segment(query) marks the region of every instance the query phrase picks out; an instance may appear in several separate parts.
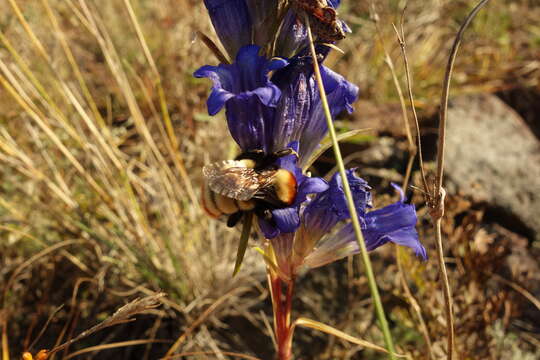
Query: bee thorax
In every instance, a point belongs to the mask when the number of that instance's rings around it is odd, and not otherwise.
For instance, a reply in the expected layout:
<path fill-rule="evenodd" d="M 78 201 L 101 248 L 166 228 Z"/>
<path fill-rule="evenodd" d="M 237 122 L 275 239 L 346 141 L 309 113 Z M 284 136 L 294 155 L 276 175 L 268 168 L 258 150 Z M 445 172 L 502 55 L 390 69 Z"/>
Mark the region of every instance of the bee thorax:
<path fill-rule="evenodd" d="M 289 171 L 284 169 L 279 169 L 275 174 L 274 186 L 277 198 L 282 202 L 287 205 L 289 205 L 293 203 L 296 197 L 297 189 L 297 184 L 296 179 L 293 174 Z"/>

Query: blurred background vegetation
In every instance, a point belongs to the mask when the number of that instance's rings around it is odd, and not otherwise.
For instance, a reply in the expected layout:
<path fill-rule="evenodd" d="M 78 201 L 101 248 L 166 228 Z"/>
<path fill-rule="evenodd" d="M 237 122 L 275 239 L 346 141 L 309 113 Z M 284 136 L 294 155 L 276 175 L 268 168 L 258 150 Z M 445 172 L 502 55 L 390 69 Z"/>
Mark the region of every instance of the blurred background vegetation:
<path fill-rule="evenodd" d="M 194 69 L 218 62 L 196 34 L 198 30 L 216 39 L 201 1 L 190 0 L 77 0 L 1 0 L 0 7 L 0 221 L 1 323 L 5 350 L 16 360 L 23 351 L 54 347 L 104 319 L 129 300 L 160 291 L 168 293 L 163 305 L 140 316 L 138 320 L 92 335 L 56 355 L 63 359 L 78 349 L 136 339 L 164 341 L 87 353 L 86 358 L 115 359 L 159 359 L 182 334 L 180 351 L 187 358 L 234 358 L 223 352 L 236 352 L 266 359 L 272 358 L 271 315 L 263 264 L 255 251 L 249 251 L 240 275 L 231 277 L 239 232 L 204 216 L 198 204 L 202 164 L 236 154 L 222 116 L 209 118 L 205 104 L 210 82 L 191 77 Z M 445 226 L 446 246 L 457 321 L 457 350 L 463 359 L 535 359 L 540 357 L 539 305 L 524 279 L 507 277 L 505 262 L 517 240 L 535 257 L 540 247 L 509 230 L 493 243 L 485 233 L 484 207 L 463 196 L 450 196 Z M 351 161 L 379 192 L 377 207 L 391 201 L 388 184 L 405 171 L 407 146 L 398 94 L 385 57 L 385 49 L 394 63 L 399 81 L 405 91 L 405 72 L 393 25 L 399 23 L 405 2 L 392 0 L 371 2 L 344 0 L 339 13 L 354 31 L 325 63 L 361 88 L 355 114 L 338 119 L 340 129 L 371 128 L 370 132 L 345 145 L 348 155 L 390 138 L 395 155 L 391 160 L 363 172 L 361 161 Z M 465 37 L 455 69 L 452 94 L 494 93 L 515 108 L 538 135 L 540 92 L 540 2 L 535 0 L 492 1 L 479 15 Z M 435 244 L 421 194 L 414 196 L 419 212 L 419 232 L 431 258 L 426 264 L 390 246 L 373 253 L 376 274 L 398 348 L 416 359 L 440 358 L 445 352 L 445 331 L 443 303 L 434 252 Z M 407 50 L 428 161 L 432 159 L 435 118 L 446 61 L 455 33 L 475 2 L 450 0 L 409 0 L 404 18 Z M 365 278 L 350 259 L 312 273 L 299 280 L 296 314 L 306 315 L 381 345 Z M 378 359 L 382 356 L 312 331 L 298 330 L 294 344 L 299 359 Z M 330 153 L 313 170 L 323 172 L 333 167 Z M 473 244 L 489 241 L 489 251 L 478 251 Z"/>

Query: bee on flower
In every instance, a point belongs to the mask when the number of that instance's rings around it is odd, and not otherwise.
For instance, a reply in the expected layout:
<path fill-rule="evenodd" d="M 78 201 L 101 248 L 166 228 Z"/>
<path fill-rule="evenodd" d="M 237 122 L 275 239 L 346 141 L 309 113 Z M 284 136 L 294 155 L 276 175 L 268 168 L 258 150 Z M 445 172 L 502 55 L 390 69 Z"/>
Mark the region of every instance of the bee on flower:
<path fill-rule="evenodd" d="M 203 191 L 203 206 L 212 216 L 229 215 L 229 225 L 235 225 L 245 212 L 255 212 L 261 230 L 266 238 L 273 238 L 280 234 L 294 232 L 299 226 L 299 208 L 309 195 L 325 191 L 328 185 L 324 179 L 306 176 L 301 169 L 327 132 L 318 92 L 312 73 L 311 57 L 300 55 L 290 59 L 268 59 L 260 55 L 260 47 L 248 44 L 239 50 L 235 63 L 215 66 L 206 65 L 197 70 L 193 75 L 212 79 L 213 87 L 207 102 L 209 115 L 214 115 L 224 108 L 230 134 L 243 152 L 237 159 L 208 165 L 205 169 L 206 180 Z M 322 66 L 325 86 L 333 113 L 337 114 L 345 110 L 352 111 L 351 103 L 356 99 L 358 89 L 338 74 Z"/>

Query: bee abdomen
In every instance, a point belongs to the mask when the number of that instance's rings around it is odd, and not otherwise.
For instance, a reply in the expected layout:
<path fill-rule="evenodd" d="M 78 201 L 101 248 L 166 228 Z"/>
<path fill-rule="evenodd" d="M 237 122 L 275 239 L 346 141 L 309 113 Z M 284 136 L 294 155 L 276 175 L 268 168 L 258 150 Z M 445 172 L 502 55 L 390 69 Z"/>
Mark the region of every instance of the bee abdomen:
<path fill-rule="evenodd" d="M 215 218 L 219 218 L 222 215 L 230 215 L 240 211 L 252 211 L 255 207 L 255 202 L 252 200 L 243 201 L 234 199 L 217 193 L 211 190 L 207 184 L 203 182 L 202 189 L 202 204 L 203 208 L 208 215 Z"/>
<path fill-rule="evenodd" d="M 210 216 L 214 218 L 217 218 L 222 214 L 215 203 L 213 192 L 209 188 L 205 182 L 203 182 L 201 188 L 201 203 L 204 211 Z"/>
<path fill-rule="evenodd" d="M 249 200 L 245 201 L 236 200 L 236 203 L 239 209 L 243 211 L 250 211 L 254 209 L 256 204 L 255 203 L 253 200 Z"/>

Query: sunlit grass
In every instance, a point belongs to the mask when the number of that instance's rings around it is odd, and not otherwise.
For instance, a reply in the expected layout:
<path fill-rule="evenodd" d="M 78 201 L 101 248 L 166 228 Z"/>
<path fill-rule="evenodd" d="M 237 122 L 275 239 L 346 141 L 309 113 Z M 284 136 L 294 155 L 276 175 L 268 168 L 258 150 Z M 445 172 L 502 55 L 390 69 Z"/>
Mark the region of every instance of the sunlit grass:
<path fill-rule="evenodd" d="M 212 36 L 208 17 L 199 1 L 63 1 L 59 0 L 23 1 L 10 0 L 0 3 L 0 214 L 0 234 L 7 240 L 0 245 L 3 278 L 35 254 L 69 240 L 75 242 L 36 261 L 6 291 L 5 308 L 10 317 L 28 325 L 16 311 L 23 302 L 32 300 L 28 286 L 34 286 L 44 296 L 38 277 L 31 282 L 33 268 L 49 271 L 58 263 L 67 261 L 79 270 L 76 276 L 92 278 L 93 288 L 109 293 L 108 300 L 122 302 L 125 290 L 134 296 L 164 290 L 184 340 L 197 332 L 190 325 L 213 317 L 204 311 L 216 303 L 215 329 L 223 326 L 216 320 L 231 314 L 242 314 L 261 299 L 240 302 L 239 296 L 249 291 L 258 295 L 266 294 L 250 276 L 262 280 L 263 269 L 254 266 L 256 256 L 248 251 L 240 276 L 231 279 L 238 234 L 203 216 L 197 204 L 201 165 L 212 160 L 231 157 L 235 150 L 227 136 L 224 121 L 207 117 L 203 100 L 207 93 L 207 84 L 190 76 L 199 65 L 216 61 L 194 34 L 199 29 Z M 538 24 L 539 8 L 530 8 L 525 0 L 491 3 L 491 9 L 479 15 L 465 39 L 454 75 L 454 92 L 499 91 L 519 84 L 538 87 L 540 36 Z M 387 67 L 373 20 L 376 11 L 383 38 L 396 65 L 397 78 L 404 81 L 404 71 L 392 23 L 399 23 L 402 1 L 378 2 L 370 15 L 369 3 L 345 1 L 344 17 L 355 33 L 339 45 L 346 54 L 333 53 L 327 64 L 361 87 L 361 98 L 381 104 L 398 103 L 393 79 Z M 434 108 L 440 96 L 440 85 L 452 37 L 470 7 L 470 1 L 410 1 L 405 18 L 405 30 L 418 108 Z M 427 266 L 414 262 L 404 253 L 403 265 L 420 301 L 426 304 L 438 287 Z M 418 354 L 423 348 L 417 324 L 404 312 L 395 311 L 389 316 L 403 332 L 398 337 Z M 187 349 L 219 351 L 218 334 L 204 327 L 196 341 L 183 342 Z M 24 347 L 14 334 L 24 337 L 25 331 L 13 320 L 4 336 L 16 350 Z M 427 310 L 432 339 L 444 338 L 435 310 Z M 264 316 L 249 314 L 245 316 L 264 331 Z M 383 286 L 391 283 L 377 266 Z M 372 330 L 374 339 L 381 334 Z"/>

